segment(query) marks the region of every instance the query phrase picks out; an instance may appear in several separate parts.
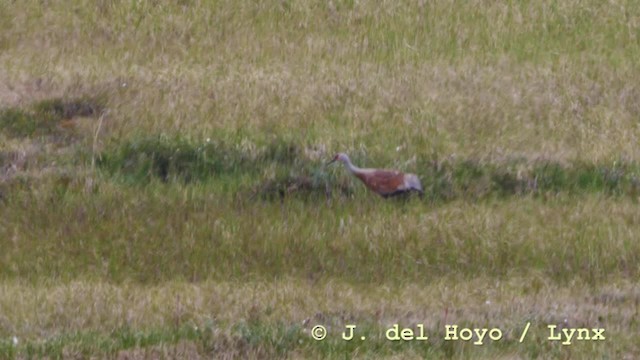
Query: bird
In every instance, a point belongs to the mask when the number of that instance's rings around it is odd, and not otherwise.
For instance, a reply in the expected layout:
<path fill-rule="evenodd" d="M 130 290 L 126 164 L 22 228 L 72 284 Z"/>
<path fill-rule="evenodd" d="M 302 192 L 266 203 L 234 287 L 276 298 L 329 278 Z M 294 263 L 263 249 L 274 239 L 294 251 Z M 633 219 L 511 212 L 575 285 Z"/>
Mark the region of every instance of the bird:
<path fill-rule="evenodd" d="M 386 198 L 409 193 L 413 191 L 418 192 L 421 197 L 424 193 L 420 180 L 415 174 L 408 173 L 404 173 L 394 170 L 381 169 L 359 168 L 353 164 L 347 154 L 338 152 L 332 160 L 327 163 L 327 166 L 337 161 L 344 163 L 348 170 L 359 179 L 363 182 L 366 187 L 384 198 Z"/>

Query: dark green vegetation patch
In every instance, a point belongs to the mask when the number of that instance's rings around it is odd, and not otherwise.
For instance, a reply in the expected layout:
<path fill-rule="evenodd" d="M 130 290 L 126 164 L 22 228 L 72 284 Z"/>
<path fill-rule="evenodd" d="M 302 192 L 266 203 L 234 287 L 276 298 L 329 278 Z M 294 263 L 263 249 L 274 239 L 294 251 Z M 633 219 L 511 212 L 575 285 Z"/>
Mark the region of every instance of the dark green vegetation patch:
<path fill-rule="evenodd" d="M 59 98 L 44 100 L 36 103 L 26 108 L 14 107 L 0 110 L 0 131 L 6 132 L 9 136 L 14 137 L 47 136 L 52 135 L 68 135 L 69 130 L 63 121 L 78 117 L 90 117 L 99 115 L 104 110 L 104 100 L 100 97 L 82 97 L 75 99 L 65 99 Z"/>
<path fill-rule="evenodd" d="M 127 182 L 144 184 L 155 179 L 164 182 L 181 182 L 185 183 L 204 182 L 215 179 L 231 179 L 246 176 L 263 180 L 259 183 L 246 191 L 251 195 L 269 199 L 280 198 L 293 194 L 306 195 L 329 195 L 335 191 L 344 195 L 352 193 L 349 183 L 328 171 L 322 162 L 307 160 L 302 154 L 302 147 L 282 140 L 274 140 L 258 146 L 252 153 L 238 149 L 238 145 L 224 140 L 215 140 L 196 142 L 177 137 L 156 136 L 116 145 L 101 154 L 97 164 L 108 174 L 118 176 Z M 270 167 L 274 167 L 275 174 L 273 178 L 265 179 L 264 172 Z"/>
<path fill-rule="evenodd" d="M 333 193 L 349 196 L 354 192 L 354 181 L 340 165 L 328 168 L 322 160 L 306 158 L 303 145 L 276 139 L 257 147 L 250 152 L 239 148 L 238 144 L 219 139 L 198 142 L 179 137 L 154 136 L 113 145 L 101 154 L 98 164 L 108 174 L 120 177 L 130 183 L 147 183 L 155 179 L 165 182 L 193 183 L 247 176 L 258 183 L 246 192 L 268 198 L 282 198 L 292 194 L 329 196 Z M 582 162 L 562 163 L 550 160 L 530 160 L 523 158 L 515 158 L 494 162 L 471 159 L 445 159 L 437 162 L 432 155 L 418 156 L 415 168 L 406 171 L 414 172 L 421 178 L 428 201 L 448 201 L 461 198 L 474 200 L 493 196 L 534 195 L 565 192 L 574 194 L 600 192 L 610 195 L 637 195 L 640 191 L 640 168 L 638 164 L 621 161 L 595 164 Z M 358 164 L 391 164 L 394 159 L 377 156 L 359 156 L 354 161 Z M 273 167 L 276 176 L 265 179 L 265 171 Z"/>
<path fill-rule="evenodd" d="M 282 165 L 293 165 L 296 159 L 295 148 L 290 148 L 286 145 L 275 144 L 253 155 L 234 149 L 231 145 L 221 141 L 213 141 L 197 143 L 178 137 L 169 138 L 164 136 L 146 138 L 117 145 L 102 154 L 98 163 L 104 169 L 113 174 L 121 174 L 127 179 L 134 182 L 147 182 L 155 178 L 165 182 L 172 181 L 192 182 L 203 181 L 221 175 L 237 175 L 241 173 L 259 173 L 261 168 L 271 163 Z"/>

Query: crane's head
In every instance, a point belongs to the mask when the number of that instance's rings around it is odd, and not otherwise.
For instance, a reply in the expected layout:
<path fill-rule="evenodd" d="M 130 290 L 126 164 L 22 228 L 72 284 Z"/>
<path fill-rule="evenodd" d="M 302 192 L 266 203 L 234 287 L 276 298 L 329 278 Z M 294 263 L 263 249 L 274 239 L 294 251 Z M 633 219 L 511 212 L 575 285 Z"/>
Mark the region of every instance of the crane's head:
<path fill-rule="evenodd" d="M 344 163 L 346 163 L 350 162 L 349 158 L 346 154 L 342 153 L 339 153 L 335 155 L 333 159 L 329 162 L 326 164 L 328 165 L 335 162 L 336 161 L 340 161 Z"/>

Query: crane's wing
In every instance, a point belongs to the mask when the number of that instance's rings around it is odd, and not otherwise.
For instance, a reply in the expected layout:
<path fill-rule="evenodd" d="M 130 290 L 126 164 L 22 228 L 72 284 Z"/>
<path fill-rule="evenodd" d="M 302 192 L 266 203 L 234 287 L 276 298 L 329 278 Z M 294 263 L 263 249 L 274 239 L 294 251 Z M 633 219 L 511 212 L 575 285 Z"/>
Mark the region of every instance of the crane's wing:
<path fill-rule="evenodd" d="M 423 191 L 416 176 L 412 174 L 404 174 L 400 172 L 391 170 L 374 170 L 356 174 L 355 174 L 369 189 L 385 197 L 412 190 Z"/>

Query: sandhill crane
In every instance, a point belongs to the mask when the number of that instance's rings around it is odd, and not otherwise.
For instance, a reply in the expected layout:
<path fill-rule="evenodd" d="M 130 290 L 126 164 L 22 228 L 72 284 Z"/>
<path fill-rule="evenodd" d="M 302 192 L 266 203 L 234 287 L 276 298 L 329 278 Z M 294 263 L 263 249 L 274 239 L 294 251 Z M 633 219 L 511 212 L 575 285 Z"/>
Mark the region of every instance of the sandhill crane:
<path fill-rule="evenodd" d="M 385 198 L 415 191 L 423 196 L 423 191 L 422 186 L 418 178 L 415 174 L 405 173 L 393 170 L 375 169 L 359 168 L 352 164 L 348 156 L 343 153 L 338 153 L 327 165 L 337 161 L 343 162 L 350 172 L 358 178 L 371 190 Z"/>

